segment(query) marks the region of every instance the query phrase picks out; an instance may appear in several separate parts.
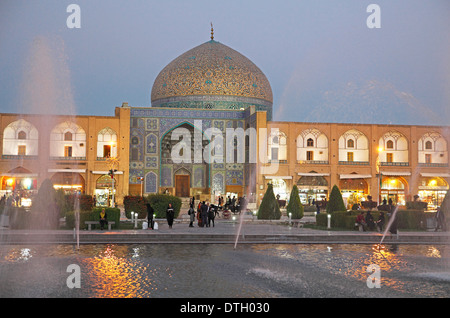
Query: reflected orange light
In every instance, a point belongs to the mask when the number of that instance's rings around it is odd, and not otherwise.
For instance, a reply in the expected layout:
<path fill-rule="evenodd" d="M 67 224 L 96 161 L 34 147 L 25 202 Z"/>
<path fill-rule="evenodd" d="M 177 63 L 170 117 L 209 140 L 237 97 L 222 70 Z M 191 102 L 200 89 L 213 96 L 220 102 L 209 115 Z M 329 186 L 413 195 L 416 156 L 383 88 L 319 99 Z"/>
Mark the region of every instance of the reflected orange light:
<path fill-rule="evenodd" d="M 92 297 L 97 298 L 132 298 L 149 296 L 147 291 L 142 289 L 142 284 L 151 285 L 147 278 L 147 267 L 140 267 L 137 271 L 134 264 L 126 257 L 124 252 L 120 246 L 107 246 L 102 253 L 104 255 L 93 258 L 86 259 L 87 263 L 89 279 L 92 282 L 95 293 Z"/>

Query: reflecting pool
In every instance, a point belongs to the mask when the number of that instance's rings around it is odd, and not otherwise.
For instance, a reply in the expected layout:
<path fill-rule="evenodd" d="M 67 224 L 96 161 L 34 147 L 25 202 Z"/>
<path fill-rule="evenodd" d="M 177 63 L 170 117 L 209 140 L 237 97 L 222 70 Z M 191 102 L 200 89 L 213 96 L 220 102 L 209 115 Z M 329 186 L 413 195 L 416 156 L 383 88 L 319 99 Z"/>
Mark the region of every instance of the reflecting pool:
<path fill-rule="evenodd" d="M 104 298 L 147 297 L 216 298 L 343 297 L 450 297 L 450 247 L 443 245 L 387 245 L 381 246 L 346 244 L 327 245 L 317 244 L 242 244 L 235 249 L 233 245 L 221 244 L 109 244 L 81 245 L 79 250 L 73 245 L 0 245 L 0 297 L 47 297 Z M 68 269 L 71 264 L 79 265 L 79 287 L 69 288 L 68 281 L 72 274 Z M 368 268 L 373 263 L 378 269 L 376 278 Z M 368 283 L 369 278 L 373 283 L 378 278 L 379 288 Z"/>

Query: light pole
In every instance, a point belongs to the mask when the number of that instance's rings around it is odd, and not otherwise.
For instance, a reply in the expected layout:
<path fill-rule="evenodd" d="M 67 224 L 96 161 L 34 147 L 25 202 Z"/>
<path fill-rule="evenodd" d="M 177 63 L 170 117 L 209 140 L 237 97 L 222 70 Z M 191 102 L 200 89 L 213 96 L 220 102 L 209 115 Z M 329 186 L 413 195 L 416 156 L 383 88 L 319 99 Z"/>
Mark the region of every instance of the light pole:
<path fill-rule="evenodd" d="M 377 149 L 378 153 L 376 164 L 377 173 L 378 177 L 378 205 L 381 205 L 381 190 L 382 174 L 380 168 L 381 164 L 380 155 L 383 151 L 383 149 L 382 147 L 378 147 Z"/>
<path fill-rule="evenodd" d="M 117 163 L 118 166 L 119 162 L 119 158 L 117 157 L 111 157 L 107 159 L 110 169 L 108 173 L 111 176 L 112 180 L 112 199 L 111 206 L 114 207 L 115 207 L 115 184 L 114 173 L 118 170 L 114 169 L 114 168 Z"/>

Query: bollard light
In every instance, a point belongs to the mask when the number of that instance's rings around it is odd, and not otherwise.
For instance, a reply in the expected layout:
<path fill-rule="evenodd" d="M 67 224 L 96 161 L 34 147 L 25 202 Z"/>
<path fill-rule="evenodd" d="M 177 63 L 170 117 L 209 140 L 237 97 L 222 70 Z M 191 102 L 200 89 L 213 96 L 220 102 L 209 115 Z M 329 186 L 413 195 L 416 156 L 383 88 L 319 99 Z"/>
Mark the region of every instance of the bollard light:
<path fill-rule="evenodd" d="M 134 216 L 134 211 L 131 211 L 131 222 L 133 222 Z"/>
<path fill-rule="evenodd" d="M 332 228 L 331 227 L 331 214 L 329 214 L 327 215 L 328 223 L 328 229 Z"/>
<path fill-rule="evenodd" d="M 135 212 L 135 223 L 134 228 L 137 228 L 137 220 L 138 214 L 139 213 Z"/>
<path fill-rule="evenodd" d="M 293 213 L 289 212 L 289 224 L 291 224 L 291 220 L 292 214 Z"/>

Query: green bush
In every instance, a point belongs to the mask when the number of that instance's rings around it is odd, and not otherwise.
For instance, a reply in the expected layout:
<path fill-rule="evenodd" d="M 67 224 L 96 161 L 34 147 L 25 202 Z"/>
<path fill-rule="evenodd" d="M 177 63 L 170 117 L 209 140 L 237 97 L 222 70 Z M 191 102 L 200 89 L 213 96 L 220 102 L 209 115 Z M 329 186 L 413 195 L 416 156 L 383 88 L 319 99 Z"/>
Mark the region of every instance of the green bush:
<path fill-rule="evenodd" d="M 100 213 L 103 208 L 99 207 L 91 210 L 80 210 L 80 223 L 79 228 L 82 229 L 86 228 L 85 221 L 98 221 Z M 105 207 L 105 211 L 107 215 L 107 220 L 116 222 L 112 227 L 112 229 L 116 229 L 120 227 L 120 208 Z M 66 213 L 66 227 L 70 229 L 75 228 L 75 211 L 70 211 Z"/>
<path fill-rule="evenodd" d="M 170 195 L 166 194 L 151 194 L 146 197 L 146 201 L 149 202 L 154 210 L 154 214 L 156 215 L 156 218 L 166 218 L 166 213 L 169 203 L 171 203 L 174 210 L 174 218 L 177 218 L 180 212 L 181 207 L 182 203 L 181 199 L 175 196 Z M 145 211 L 144 218 L 147 214 L 145 204 L 144 205 Z"/>
<path fill-rule="evenodd" d="M 120 209 L 118 208 L 109 207 L 105 207 L 105 211 L 107 215 L 107 220 L 109 221 L 113 221 L 116 223 L 112 226 L 113 230 L 115 228 L 119 228 L 120 220 Z M 103 207 L 98 207 L 93 209 L 91 214 L 91 218 L 90 220 L 94 221 L 98 221 L 100 218 L 100 213 L 103 208 Z"/>
<path fill-rule="evenodd" d="M 281 212 L 279 208 L 278 203 L 276 199 L 273 191 L 273 187 L 271 183 L 269 183 L 265 194 L 263 198 L 257 214 L 258 219 L 266 219 L 270 220 L 275 219 L 273 220 L 280 219 L 281 217 Z"/>
<path fill-rule="evenodd" d="M 138 214 L 138 218 L 145 218 L 147 214 L 146 207 L 146 201 L 143 197 L 139 196 L 126 196 L 125 195 L 123 203 L 124 201 L 125 216 L 130 219 L 131 217 L 131 212 L 139 213 Z"/>
<path fill-rule="evenodd" d="M 411 230 L 422 230 L 426 228 L 426 219 L 430 215 L 421 210 L 405 210 L 401 209 L 396 213 L 398 229 Z M 335 211 L 331 217 L 331 228 L 351 230 L 355 229 L 356 216 L 362 212 L 359 210 L 352 210 L 350 211 Z M 325 227 L 327 226 L 327 214 L 321 213 L 316 216 L 316 223 L 318 226 Z M 380 211 L 371 211 L 374 221 L 378 221 Z M 385 221 L 384 230 L 389 223 L 389 216 L 385 211 Z M 364 218 L 368 212 L 364 211 Z"/>
<path fill-rule="evenodd" d="M 431 215 L 429 213 L 422 210 L 407 210 L 399 209 L 396 215 L 398 223 L 398 228 L 403 229 L 418 230 L 426 228 L 426 221 L 427 215 Z"/>
<path fill-rule="evenodd" d="M 336 185 L 334 185 L 331 192 L 326 208 L 326 212 L 330 214 L 336 211 L 346 211 L 346 208 L 344 203 L 342 197 L 341 193 L 339 189 Z"/>
<path fill-rule="evenodd" d="M 426 210 L 427 208 L 427 202 L 417 201 L 407 201 L 406 203 L 406 207 L 407 209 L 418 210 Z"/>
<path fill-rule="evenodd" d="M 327 226 L 327 214 L 325 213 L 320 213 L 316 215 L 316 225 L 321 227 L 326 226 Z"/>
<path fill-rule="evenodd" d="M 291 215 L 292 219 L 299 219 L 303 218 L 304 212 L 303 205 L 301 204 L 298 189 L 296 185 L 294 185 L 292 190 L 290 196 L 289 202 L 286 208 L 287 212 L 293 214 Z"/>
<path fill-rule="evenodd" d="M 79 229 L 83 229 L 86 228 L 85 221 L 90 221 L 92 212 L 91 210 L 86 211 L 84 210 L 80 210 L 80 220 Z M 65 218 L 66 228 L 71 229 L 75 228 L 75 213 L 73 210 L 71 211 L 66 212 Z"/>
<path fill-rule="evenodd" d="M 303 206 L 304 213 L 305 212 L 315 212 L 317 211 L 317 207 L 316 206 L 312 206 L 306 205 L 307 206 Z"/>

